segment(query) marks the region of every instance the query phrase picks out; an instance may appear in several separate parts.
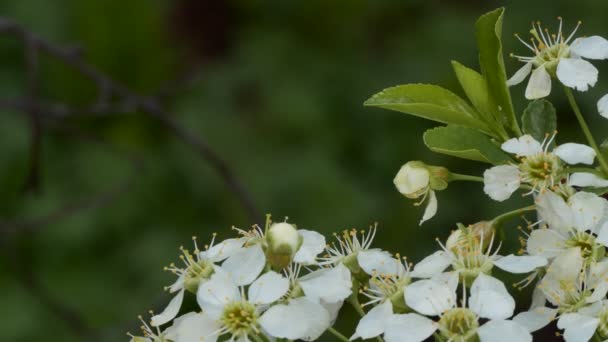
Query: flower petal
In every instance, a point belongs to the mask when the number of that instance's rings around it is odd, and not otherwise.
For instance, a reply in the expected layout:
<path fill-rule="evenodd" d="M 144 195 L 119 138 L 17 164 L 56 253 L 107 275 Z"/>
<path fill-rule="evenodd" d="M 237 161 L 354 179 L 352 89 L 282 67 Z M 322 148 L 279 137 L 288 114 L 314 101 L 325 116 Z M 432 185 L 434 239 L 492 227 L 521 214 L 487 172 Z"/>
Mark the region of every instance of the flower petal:
<path fill-rule="evenodd" d="M 169 339 L 179 342 L 198 341 L 208 341 L 215 342 L 219 336 L 216 333 L 220 328 L 217 320 L 212 318 L 205 313 L 196 313 L 192 312 L 176 319 L 174 325 L 175 329 Z"/>
<path fill-rule="evenodd" d="M 253 303 L 258 304 L 269 304 L 281 298 L 289 289 L 289 280 L 280 274 L 273 271 L 269 271 L 261 276 L 251 284 L 248 290 L 248 300 Z"/>
<path fill-rule="evenodd" d="M 407 196 L 414 194 L 428 186 L 430 179 L 430 174 L 427 168 L 417 164 L 421 162 L 408 162 L 401 167 L 394 179 L 394 183 L 400 193 Z"/>
<path fill-rule="evenodd" d="M 592 36 L 588 37 L 578 38 L 573 41 L 570 47 L 571 52 L 579 56 L 589 59 L 595 59 L 597 60 L 608 59 L 608 41 L 600 36 Z"/>
<path fill-rule="evenodd" d="M 518 84 L 524 81 L 525 79 L 530 73 L 532 69 L 532 64 L 533 63 L 529 62 L 515 72 L 515 73 L 507 82 L 507 86 L 510 87 Z"/>
<path fill-rule="evenodd" d="M 557 309 L 553 309 L 545 307 L 536 307 L 536 308 L 520 313 L 513 318 L 513 322 L 514 321 L 518 323 L 522 326 L 526 328 L 529 332 L 533 332 L 543 328 L 544 327 L 554 320 L 557 314 Z"/>
<path fill-rule="evenodd" d="M 599 231 L 598 237 L 596 238 L 596 242 L 599 243 L 603 244 L 604 246 L 608 247 L 608 222 L 607 222 L 605 223 L 604 223 Z"/>
<path fill-rule="evenodd" d="M 583 263 L 583 258 L 579 247 L 570 248 L 557 256 L 548 268 L 546 274 L 540 282 L 539 287 L 546 297 L 548 301 L 557 306 L 567 300 L 567 293 L 565 289 L 573 287 L 577 285 L 577 280 L 580 274 Z"/>
<path fill-rule="evenodd" d="M 437 325 L 431 320 L 423 316 L 416 314 L 403 314 L 401 315 L 394 315 L 389 318 L 386 323 L 384 338 L 386 342 L 422 342 L 432 335 L 437 329 Z"/>
<path fill-rule="evenodd" d="M 484 191 L 491 199 L 498 201 L 503 201 L 509 198 L 520 186 L 520 175 L 518 167 L 513 165 L 501 165 L 487 169 L 484 173 Z"/>
<path fill-rule="evenodd" d="M 507 256 L 494 261 L 494 265 L 503 270 L 508 272 L 517 274 L 524 273 L 528 273 L 533 271 L 537 268 L 546 266 L 548 262 L 546 258 L 539 256 L 518 256 L 511 254 Z"/>
<path fill-rule="evenodd" d="M 590 62 L 577 58 L 561 58 L 556 73 L 559 80 L 568 87 L 581 91 L 587 91 L 590 85 L 592 88 L 596 83 L 598 79 L 598 71 Z"/>
<path fill-rule="evenodd" d="M 574 222 L 574 227 L 580 231 L 586 231 L 593 230 L 604 216 L 605 204 L 606 200 L 592 193 L 581 191 L 570 197 L 568 203 L 571 208 Z"/>
<path fill-rule="evenodd" d="M 597 103 L 597 108 L 600 115 L 605 118 L 608 118 L 608 94 L 605 94 Z"/>
<path fill-rule="evenodd" d="M 497 279 L 487 275 L 480 273 L 471 286 L 471 294 L 469 300 L 469 307 L 481 317 L 491 319 L 505 319 L 512 316 L 515 308 L 515 302 L 513 298 L 509 293 L 503 283 Z"/>
<path fill-rule="evenodd" d="M 429 193 L 429 199 L 422 218 L 418 225 L 420 225 L 431 218 L 436 215 L 438 205 L 436 196 L 435 191 L 430 190 Z"/>
<path fill-rule="evenodd" d="M 591 173 L 581 172 L 571 173 L 568 184 L 572 186 L 583 187 L 594 187 L 599 188 L 604 187 L 608 187 L 608 180 L 602 178 L 596 175 Z"/>
<path fill-rule="evenodd" d="M 492 320 L 479 327 L 477 332 L 481 342 L 532 342 L 532 335 L 527 330 L 527 329 L 515 322 L 507 320 Z"/>
<path fill-rule="evenodd" d="M 384 334 L 386 322 L 393 314 L 391 302 L 388 300 L 383 303 L 373 308 L 363 317 L 362 317 L 357 326 L 355 334 L 349 339 L 353 340 L 357 338 L 368 339 Z"/>
<path fill-rule="evenodd" d="M 233 278 L 235 283 L 240 286 L 249 284 L 255 280 L 265 267 L 266 263 L 266 259 L 262 247 L 258 244 L 249 247 L 243 248 L 228 258 L 222 265 L 222 269 L 229 273 Z"/>
<path fill-rule="evenodd" d="M 454 291 L 452 291 L 448 285 L 432 280 L 419 280 L 406 287 L 404 292 L 406 304 L 411 308 L 420 313 L 425 315 L 432 316 L 438 315 L 453 307 L 456 303 L 456 296 Z"/>
<path fill-rule="evenodd" d="M 218 262 L 223 260 L 229 257 L 240 250 L 246 241 L 246 238 L 233 238 L 231 239 L 227 239 L 219 243 L 212 246 L 207 250 L 200 253 L 201 259 L 206 259 L 212 262 Z"/>
<path fill-rule="evenodd" d="M 357 260 L 359 265 L 367 274 L 371 275 L 375 273 L 378 274 L 397 274 L 399 270 L 400 264 L 389 252 L 373 249 L 371 250 L 366 250 L 360 251 L 357 255 Z"/>
<path fill-rule="evenodd" d="M 451 260 L 449 256 L 443 251 L 438 251 L 426 257 L 418 263 L 415 266 L 412 272 L 411 271 L 411 276 L 417 278 L 430 278 L 434 276 L 443 272 L 446 268 L 450 266 Z"/>
<path fill-rule="evenodd" d="M 565 248 L 565 240 L 557 231 L 550 229 L 541 229 L 532 230 L 529 236 L 526 245 L 527 253 L 534 256 L 540 256 L 546 258 L 553 258 L 560 254 Z"/>
<path fill-rule="evenodd" d="M 594 334 L 599 324 L 599 319 L 576 313 L 567 313 L 562 315 L 558 321 L 558 328 L 565 330 L 563 335 L 566 342 L 584 342 L 589 341 Z"/>
<path fill-rule="evenodd" d="M 294 257 L 294 262 L 306 265 L 315 264 L 317 255 L 323 252 L 325 248 L 326 244 L 326 240 L 324 236 L 317 232 L 309 230 L 298 229 L 298 233 L 302 238 L 302 244 L 298 250 Z"/>
<path fill-rule="evenodd" d="M 592 165 L 594 161 L 596 154 L 593 148 L 583 144 L 573 143 L 567 143 L 557 146 L 553 151 L 554 154 L 567 163 L 572 165 L 581 163 L 583 164 Z"/>
<path fill-rule="evenodd" d="M 527 156 L 535 154 L 542 152 L 542 148 L 541 144 L 530 135 L 524 135 L 518 138 L 512 138 L 508 140 L 501 145 L 502 150 L 509 153 L 515 154 L 521 156 Z"/>
<path fill-rule="evenodd" d="M 551 91 L 551 78 L 549 74 L 543 65 L 533 71 L 525 91 L 525 95 L 526 99 L 531 100 L 543 98 L 549 95 Z"/>
<path fill-rule="evenodd" d="M 536 197 L 536 204 L 538 213 L 541 219 L 547 223 L 551 228 L 564 233 L 568 233 L 569 229 L 574 225 L 574 220 L 572 216 L 572 212 L 570 208 L 562 197 L 550 191 L 545 191 Z"/>
<path fill-rule="evenodd" d="M 275 305 L 270 308 L 260 317 L 259 322 L 262 328 L 273 337 L 294 340 L 302 340 L 309 341 L 317 339 L 329 326 L 330 319 L 329 314 L 321 304 L 312 302 L 303 296 L 292 300 L 287 304 L 283 304 Z"/>
<path fill-rule="evenodd" d="M 202 310 L 214 318 L 219 318 L 225 304 L 235 300 L 240 300 L 240 293 L 238 288 L 229 275 L 218 268 L 214 273 L 209 280 L 200 285 L 197 292 L 197 301 Z"/>
<path fill-rule="evenodd" d="M 307 298 L 313 302 L 317 303 L 322 300 L 331 303 L 341 302 L 351 294 L 351 290 L 352 284 L 350 271 L 341 263 L 334 268 L 328 269 L 321 269 L 308 274 L 300 279 L 299 283 L 303 290 Z"/>
<path fill-rule="evenodd" d="M 182 290 L 178 292 L 176 296 L 174 296 L 165 309 L 161 313 L 156 315 L 151 318 L 151 326 L 159 326 L 165 324 L 174 319 L 177 315 L 181 307 L 183 301 L 184 295 L 185 290 Z"/>

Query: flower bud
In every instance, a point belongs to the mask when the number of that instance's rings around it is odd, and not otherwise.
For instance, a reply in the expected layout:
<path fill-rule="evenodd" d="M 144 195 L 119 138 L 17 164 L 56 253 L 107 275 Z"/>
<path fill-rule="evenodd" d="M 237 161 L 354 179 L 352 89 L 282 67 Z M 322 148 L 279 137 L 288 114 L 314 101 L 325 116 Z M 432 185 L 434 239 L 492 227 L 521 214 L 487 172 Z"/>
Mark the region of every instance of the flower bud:
<path fill-rule="evenodd" d="M 276 223 L 271 225 L 266 235 L 266 242 L 267 244 L 266 255 L 268 263 L 275 269 L 282 269 L 288 266 L 291 262 L 294 256 L 302 244 L 302 238 L 299 234 L 294 226 L 288 223 L 283 222 L 281 223 Z"/>
<path fill-rule="evenodd" d="M 444 190 L 448 186 L 449 170 L 443 167 L 426 165 L 426 164 L 420 161 L 410 161 L 403 165 L 394 179 L 394 183 L 400 193 L 409 198 L 415 199 L 424 195 L 430 190 Z"/>

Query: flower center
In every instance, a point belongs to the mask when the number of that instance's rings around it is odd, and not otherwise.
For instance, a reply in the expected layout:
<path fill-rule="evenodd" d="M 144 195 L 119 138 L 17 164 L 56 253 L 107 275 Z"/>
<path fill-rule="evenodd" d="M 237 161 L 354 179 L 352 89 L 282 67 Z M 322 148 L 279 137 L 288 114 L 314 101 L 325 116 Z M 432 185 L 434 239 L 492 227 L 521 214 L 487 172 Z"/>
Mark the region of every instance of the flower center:
<path fill-rule="evenodd" d="M 234 336 L 244 337 L 249 335 L 252 333 L 257 333 L 258 329 L 257 324 L 258 314 L 254 305 L 246 301 L 235 301 L 227 304 L 224 309 L 220 321 L 225 328 L 227 332 Z"/>
<path fill-rule="evenodd" d="M 373 294 L 391 302 L 394 313 L 403 313 L 411 311 L 405 304 L 404 299 L 404 288 L 411 283 L 411 279 L 409 276 L 399 277 L 395 275 L 379 275 L 373 277 L 370 281 L 374 288 L 373 291 L 367 290 Z"/>
<path fill-rule="evenodd" d="M 440 335 L 447 341 L 455 341 L 472 342 L 477 340 L 476 331 L 479 326 L 478 319 L 475 313 L 466 308 L 457 308 L 446 311 L 438 322 Z"/>
<path fill-rule="evenodd" d="M 581 255 L 585 258 L 587 262 L 596 261 L 603 257 L 605 253 L 605 247 L 601 245 L 596 243 L 596 238 L 591 234 L 585 232 L 581 232 L 577 231 L 574 235 L 569 238 L 565 243 L 568 248 L 579 247 L 581 251 Z"/>
<path fill-rule="evenodd" d="M 530 184 L 536 190 L 543 190 L 558 183 L 563 177 L 563 168 L 560 160 L 555 154 L 544 152 L 542 152 L 537 154 L 522 158 L 519 167 L 522 182 Z"/>
<path fill-rule="evenodd" d="M 195 294 L 201 281 L 201 280 L 210 278 L 214 271 L 212 263 L 206 260 L 200 260 L 196 261 L 192 258 L 191 261 L 185 272 L 184 287 L 189 291 Z"/>

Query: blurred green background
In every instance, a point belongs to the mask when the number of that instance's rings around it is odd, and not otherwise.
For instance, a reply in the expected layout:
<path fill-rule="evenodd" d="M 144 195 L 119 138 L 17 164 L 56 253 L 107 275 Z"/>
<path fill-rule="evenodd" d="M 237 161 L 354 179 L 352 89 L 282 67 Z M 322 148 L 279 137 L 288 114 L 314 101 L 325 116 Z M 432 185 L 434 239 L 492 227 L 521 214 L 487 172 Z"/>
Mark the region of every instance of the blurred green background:
<path fill-rule="evenodd" d="M 448 61 L 453 60 L 478 68 L 473 25 L 479 14 L 507 4 L 504 39 L 506 52 L 526 52 L 511 34 L 528 32 L 530 21 L 538 19 L 555 27 L 558 14 L 566 17 L 568 30 L 579 19 L 585 21 L 580 34 L 608 36 L 605 18 L 608 2 L 593 0 L 483 1 L 373 0 L 296 1 L 190 0 L 88 0 L 7 0 L 0 2 L 0 12 L 58 44 L 82 47 L 89 62 L 143 94 L 156 94 L 162 89 L 163 101 L 176 120 L 203 138 L 228 161 L 260 210 L 278 219 L 288 216 L 297 226 L 329 233 L 352 227 L 364 228 L 377 221 L 380 227 L 376 246 L 407 255 L 415 262 L 436 248 L 434 237 L 445 238 L 456 222 L 473 223 L 521 205 L 519 197 L 500 205 L 483 195 L 481 184 L 453 184 L 439 195 L 439 215 L 420 228 L 417 223 L 423 211 L 395 191 L 392 180 L 399 167 L 408 160 L 419 159 L 463 173 L 481 175 L 485 166 L 430 153 L 423 145 L 420 134 L 435 124 L 394 112 L 362 107 L 362 102 L 373 93 L 395 84 L 420 82 L 440 84 L 462 95 Z M 28 120 L 24 113 L 2 107 L 0 119 L 0 220 L 28 222 L 117 186 L 134 172 L 124 152 L 137 155 L 143 162 L 128 190 L 99 208 L 75 210 L 61 219 L 48 220 L 35 229 L 2 233 L 0 271 L 0 341 L 125 341 L 127 331 L 137 332 L 137 315 L 161 307 L 171 298 L 161 290 L 174 279 L 161 268 L 177 258 L 179 245 L 189 245 L 192 234 L 206 242 L 213 231 L 229 237 L 231 226 L 245 227 L 254 224 L 215 171 L 190 148 L 150 117 L 137 113 L 60 121 L 44 128 L 41 192 L 23 193 L 29 158 Z M 95 97 L 94 86 L 54 58 L 41 57 L 41 95 L 50 100 L 74 104 L 89 104 Z M 22 45 L 12 37 L 0 35 L 0 99 L 23 96 L 26 80 Z M 608 83 L 601 80 L 593 90 L 578 97 L 597 134 L 602 138 L 606 127 L 595 113 L 595 101 L 608 90 Z M 551 96 L 560 113 L 560 140 L 582 140 L 563 99 Z M 60 128 L 67 124 L 103 138 L 105 143 L 95 143 Z M 523 85 L 512 90 L 518 111 L 524 109 Z M 511 229 L 505 251 L 515 247 L 516 229 Z M 351 334 L 352 322 L 339 323 L 346 334 Z M 506 60 L 510 75 L 520 64 Z M 57 302 L 71 311 L 57 312 Z M 608 72 L 602 65 L 599 74 Z"/>

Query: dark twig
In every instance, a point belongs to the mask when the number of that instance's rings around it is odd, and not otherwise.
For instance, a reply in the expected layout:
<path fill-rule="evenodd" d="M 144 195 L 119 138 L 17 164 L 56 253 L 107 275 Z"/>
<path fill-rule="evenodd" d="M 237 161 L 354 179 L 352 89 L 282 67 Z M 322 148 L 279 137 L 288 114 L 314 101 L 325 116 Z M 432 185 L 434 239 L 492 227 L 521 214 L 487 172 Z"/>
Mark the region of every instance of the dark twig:
<path fill-rule="evenodd" d="M 30 140 L 29 167 L 27 177 L 24 186 L 25 191 L 40 192 L 41 157 L 42 141 L 42 126 L 39 108 L 32 107 L 27 110 L 30 129 Z M 25 40 L 24 57 L 26 62 L 27 76 L 27 97 L 29 102 L 36 102 L 38 97 L 39 89 L 39 72 L 38 49 L 36 44 L 29 40 Z"/>
<path fill-rule="evenodd" d="M 236 197 L 246 211 L 251 221 L 261 224 L 263 219 L 248 193 L 226 161 L 212 149 L 210 145 L 200 137 L 178 123 L 162 106 L 156 98 L 139 95 L 124 85 L 114 80 L 84 60 L 79 50 L 57 46 L 30 32 L 14 22 L 6 18 L 0 17 L 0 32 L 10 33 L 22 40 L 31 42 L 39 49 L 57 58 L 73 68 L 97 85 L 101 95 L 109 98 L 114 97 L 119 98 L 120 102 L 132 104 L 136 108 L 156 119 L 163 124 L 178 138 L 195 149 L 198 154 L 218 173 L 227 187 Z"/>

